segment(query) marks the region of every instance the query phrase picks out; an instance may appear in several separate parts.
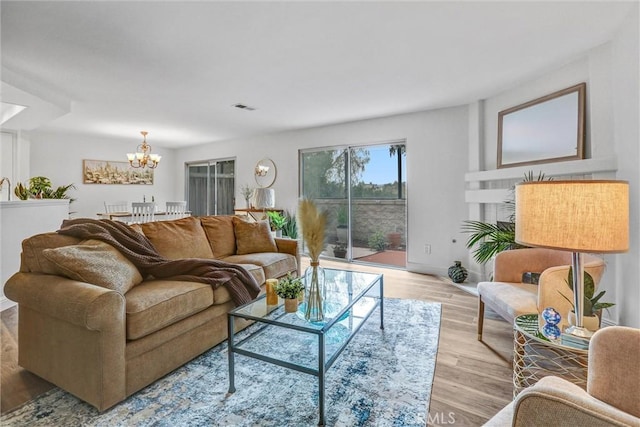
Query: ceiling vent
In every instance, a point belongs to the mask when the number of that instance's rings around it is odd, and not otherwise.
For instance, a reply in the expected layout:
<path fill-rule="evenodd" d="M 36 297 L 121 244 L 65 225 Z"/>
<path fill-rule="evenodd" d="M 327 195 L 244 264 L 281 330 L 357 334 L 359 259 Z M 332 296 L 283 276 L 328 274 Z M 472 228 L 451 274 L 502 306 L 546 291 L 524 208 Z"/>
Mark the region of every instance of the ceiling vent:
<path fill-rule="evenodd" d="M 238 103 L 239 104 L 234 104 L 233 107 L 240 109 L 249 111 L 253 111 L 257 109 L 256 108 L 244 104 Z"/>

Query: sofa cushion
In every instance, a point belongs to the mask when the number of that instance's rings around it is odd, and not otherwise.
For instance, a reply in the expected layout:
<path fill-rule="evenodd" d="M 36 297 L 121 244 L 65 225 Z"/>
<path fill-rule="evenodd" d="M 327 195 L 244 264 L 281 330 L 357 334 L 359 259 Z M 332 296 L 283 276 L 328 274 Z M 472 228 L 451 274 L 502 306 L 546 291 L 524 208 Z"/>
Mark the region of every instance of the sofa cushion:
<path fill-rule="evenodd" d="M 43 250 L 43 256 L 54 264 L 58 274 L 74 280 L 94 284 L 124 294 L 136 285 L 142 282 L 143 278 L 135 266 L 116 249 L 107 243 L 97 240 L 85 240 L 81 244 Z"/>
<path fill-rule="evenodd" d="M 199 218 L 206 234 L 213 253 L 214 258 L 218 259 L 235 254 L 236 252 L 236 239 L 233 222 L 233 216 L 207 216 Z"/>
<path fill-rule="evenodd" d="M 499 313 L 503 318 L 512 320 L 516 317 L 523 314 L 538 313 L 537 302 L 538 286 L 531 284 L 504 282 L 480 282 L 477 287 L 478 293 L 481 297 L 483 301 L 487 303 Z"/>
<path fill-rule="evenodd" d="M 205 309 L 213 304 L 213 290 L 210 285 L 196 282 L 189 282 L 165 280 L 153 280 L 144 282 L 130 290 L 125 296 L 126 300 L 126 325 L 127 339 L 134 340 L 152 333 Z"/>
<path fill-rule="evenodd" d="M 209 259 L 213 258 L 213 253 L 199 219 L 195 217 L 188 217 L 186 218 L 169 221 L 159 221 L 144 223 L 141 226 L 144 235 L 148 238 L 159 253 L 168 259 L 203 258 Z"/>
<path fill-rule="evenodd" d="M 22 241 L 21 266 L 21 272 L 29 272 L 49 274 L 58 274 L 58 268 L 42 254 L 45 249 L 55 248 L 77 244 L 82 240 L 75 237 L 63 235 L 53 232 L 34 235 Z"/>
<path fill-rule="evenodd" d="M 279 278 L 284 276 L 289 272 L 295 272 L 297 269 L 297 262 L 295 257 L 291 255 L 275 252 L 266 252 L 262 253 L 254 253 L 243 255 L 234 255 L 223 259 L 223 261 L 235 264 L 251 264 L 260 266 L 263 268 L 265 278 Z"/>
<path fill-rule="evenodd" d="M 233 220 L 236 239 L 236 254 L 239 255 L 254 253 L 269 252 L 277 252 L 277 246 L 271 233 L 268 221 L 248 222 L 234 216 Z"/>

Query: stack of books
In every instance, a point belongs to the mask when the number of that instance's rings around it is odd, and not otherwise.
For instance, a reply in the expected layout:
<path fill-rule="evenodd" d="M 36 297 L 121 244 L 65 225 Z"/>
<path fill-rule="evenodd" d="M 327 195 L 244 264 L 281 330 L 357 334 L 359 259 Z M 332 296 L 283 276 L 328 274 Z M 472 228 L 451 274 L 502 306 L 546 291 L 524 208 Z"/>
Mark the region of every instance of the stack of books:
<path fill-rule="evenodd" d="M 587 350 L 589 346 L 589 338 L 581 337 L 564 332 L 561 335 L 560 340 L 562 345 L 569 346 L 574 348 Z"/>

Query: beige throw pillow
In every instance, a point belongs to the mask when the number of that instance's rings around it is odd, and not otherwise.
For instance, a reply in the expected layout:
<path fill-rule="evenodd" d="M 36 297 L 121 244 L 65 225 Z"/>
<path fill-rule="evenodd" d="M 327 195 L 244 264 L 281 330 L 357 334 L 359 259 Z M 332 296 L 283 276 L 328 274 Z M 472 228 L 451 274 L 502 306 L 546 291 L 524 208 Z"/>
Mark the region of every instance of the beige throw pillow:
<path fill-rule="evenodd" d="M 81 281 L 110 289 L 124 294 L 136 285 L 142 282 L 143 278 L 135 266 L 116 249 L 107 243 L 96 240 L 86 240 L 77 245 L 66 246 L 53 249 L 45 249 L 43 253 L 44 257 L 52 262 L 59 271 L 58 273 L 73 280 Z"/>
<path fill-rule="evenodd" d="M 263 221 L 250 223 L 236 217 L 233 220 L 237 247 L 236 254 L 241 255 L 252 253 L 271 252 L 277 252 L 277 246 L 271 233 L 268 221 Z"/>
<path fill-rule="evenodd" d="M 206 234 L 198 217 L 188 217 L 182 219 L 167 221 L 161 221 L 149 222 L 141 224 L 141 228 L 144 234 L 150 241 L 160 255 L 171 260 L 190 258 L 201 258 L 212 259 L 214 256 Z"/>

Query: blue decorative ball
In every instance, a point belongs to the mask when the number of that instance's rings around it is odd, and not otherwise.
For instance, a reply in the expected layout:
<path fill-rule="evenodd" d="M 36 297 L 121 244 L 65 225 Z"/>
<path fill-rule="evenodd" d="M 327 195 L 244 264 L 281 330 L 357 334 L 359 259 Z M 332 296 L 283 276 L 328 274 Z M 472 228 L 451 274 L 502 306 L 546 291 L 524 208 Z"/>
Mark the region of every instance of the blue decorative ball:
<path fill-rule="evenodd" d="M 549 308 L 544 309 L 542 313 L 542 316 L 546 323 L 546 324 L 555 326 L 559 323 L 561 319 L 561 315 L 553 308 L 551 307 L 547 307 Z"/>
<path fill-rule="evenodd" d="M 559 338 L 561 334 L 561 332 L 559 328 L 555 325 L 547 323 L 543 326 L 542 334 L 549 339 L 554 340 Z"/>

